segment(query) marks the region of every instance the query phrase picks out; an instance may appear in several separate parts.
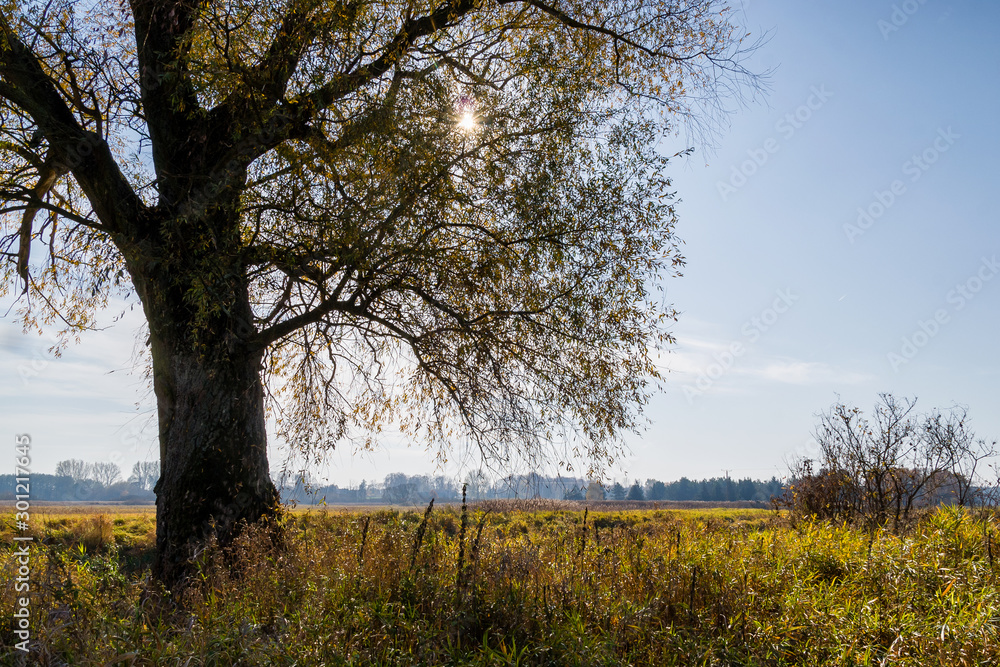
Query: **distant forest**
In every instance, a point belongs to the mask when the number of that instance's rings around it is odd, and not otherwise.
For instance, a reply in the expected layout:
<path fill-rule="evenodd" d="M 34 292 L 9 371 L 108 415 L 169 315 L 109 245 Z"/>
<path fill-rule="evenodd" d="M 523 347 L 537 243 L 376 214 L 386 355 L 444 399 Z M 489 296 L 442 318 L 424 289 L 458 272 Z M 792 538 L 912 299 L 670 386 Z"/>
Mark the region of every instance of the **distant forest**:
<path fill-rule="evenodd" d="M 77 459 L 69 459 L 57 462 L 55 474 L 33 473 L 26 477 L 17 478 L 10 474 L 0 475 L 0 500 L 17 500 L 26 495 L 28 500 L 74 502 L 119 502 L 137 504 L 155 502 L 153 488 L 159 476 L 159 463 L 155 461 L 136 462 L 128 478 L 124 480 L 120 466 L 111 462 L 87 462 Z"/>
<path fill-rule="evenodd" d="M 785 484 L 774 476 L 770 480 L 736 479 L 721 477 L 696 481 L 685 478 L 671 482 L 650 479 L 625 483 L 613 482 L 606 485 L 580 478 L 543 476 L 536 474 L 518 475 L 495 479 L 476 471 L 462 480 L 446 476 L 390 474 L 380 481 L 363 481 L 350 488 L 311 482 L 307 475 L 283 483 L 277 479 L 283 501 L 305 504 L 421 504 L 433 498 L 438 502 L 454 502 L 462 500 L 462 484 L 466 485 L 468 500 L 531 498 L 591 500 L 706 501 L 710 502 L 751 501 L 766 503 L 783 493 Z M 30 477 L 30 500 L 55 501 L 148 503 L 156 501 L 152 489 L 156 477 L 137 475 L 138 466 L 127 481 L 94 479 L 84 463 L 80 462 L 74 475 L 33 473 Z M 15 475 L 0 475 L 0 500 L 15 500 Z"/>
<path fill-rule="evenodd" d="M 613 482 L 606 485 L 580 478 L 553 477 L 531 474 L 492 479 L 481 473 L 474 473 L 463 480 L 442 476 L 420 475 L 409 476 L 403 473 L 392 473 L 379 483 L 364 481 L 351 489 L 332 485 L 318 485 L 302 479 L 282 487 L 282 499 L 303 503 L 325 502 L 329 504 L 364 503 L 421 504 L 433 498 L 440 502 L 460 502 L 462 485 L 466 484 L 467 500 L 522 498 L 539 498 L 577 500 L 714 501 L 755 501 L 768 504 L 772 497 L 781 496 L 786 485 L 776 477 L 765 481 L 746 478 L 740 480 L 724 477 L 696 481 L 685 478 L 670 483 L 648 478 L 644 483 L 637 481 L 627 483 Z"/>
<path fill-rule="evenodd" d="M 29 478 L 29 500 L 39 501 L 86 502 L 104 502 L 113 501 L 138 504 L 155 502 L 155 497 L 151 489 L 144 489 L 136 484 L 121 480 L 107 485 L 92 479 L 73 479 L 72 477 L 39 473 L 32 473 Z M 3 473 L 0 477 L 0 500 L 15 500 L 15 475 Z M 23 488 L 18 495 L 23 495 Z"/>

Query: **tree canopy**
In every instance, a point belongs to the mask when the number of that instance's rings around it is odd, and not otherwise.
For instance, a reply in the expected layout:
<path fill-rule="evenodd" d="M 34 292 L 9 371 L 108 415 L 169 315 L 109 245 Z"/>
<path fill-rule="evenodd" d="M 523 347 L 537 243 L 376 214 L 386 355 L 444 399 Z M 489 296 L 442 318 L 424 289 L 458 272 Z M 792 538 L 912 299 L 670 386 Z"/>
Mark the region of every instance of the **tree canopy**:
<path fill-rule="evenodd" d="M 741 64 L 743 41 L 724 4 L 711 0 L 646 0 L 593 3 L 576 0 L 286 0 L 267 5 L 241 0 L 132 0 L 128 3 L 28 0 L 0 9 L 0 245 L 5 293 L 21 293 L 20 312 L 27 327 L 56 323 L 69 335 L 88 328 L 112 298 L 138 298 L 146 314 L 160 429 L 162 473 L 159 495 L 197 486 L 205 509 L 182 519 L 219 529 L 222 513 L 239 518 L 261 512 L 274 496 L 266 471 L 263 405 L 274 412 L 284 439 L 308 452 L 320 451 L 349 439 L 367 445 L 388 424 L 441 449 L 463 437 L 490 459 L 584 456 L 598 463 L 614 458 L 621 433 L 632 428 L 658 377 L 653 351 L 670 340 L 669 324 L 676 314 L 655 287 L 684 263 L 674 233 L 675 211 L 659 143 L 675 117 L 701 118 L 727 88 L 752 79 Z M 227 493 L 244 499 L 242 510 L 224 506 Z"/>

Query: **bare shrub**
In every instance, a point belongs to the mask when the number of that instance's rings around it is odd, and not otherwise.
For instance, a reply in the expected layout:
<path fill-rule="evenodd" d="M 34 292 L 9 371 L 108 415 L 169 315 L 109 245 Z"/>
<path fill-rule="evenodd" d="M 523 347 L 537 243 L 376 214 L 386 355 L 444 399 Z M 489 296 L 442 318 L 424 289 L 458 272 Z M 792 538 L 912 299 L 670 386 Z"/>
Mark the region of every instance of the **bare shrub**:
<path fill-rule="evenodd" d="M 969 429 L 967 411 L 960 407 L 920 414 L 915 412 L 916 399 L 899 398 L 884 392 L 868 418 L 856 407 L 838 403 L 821 415 L 815 434 L 820 450 L 819 462 L 802 458 L 792 463 L 793 484 L 782 502 L 798 514 L 817 518 L 859 520 L 871 528 L 890 525 L 896 530 L 909 523 L 918 510 L 946 502 L 963 506 L 982 502 L 977 469 L 983 460 L 995 454 L 996 445 L 978 437 Z"/>

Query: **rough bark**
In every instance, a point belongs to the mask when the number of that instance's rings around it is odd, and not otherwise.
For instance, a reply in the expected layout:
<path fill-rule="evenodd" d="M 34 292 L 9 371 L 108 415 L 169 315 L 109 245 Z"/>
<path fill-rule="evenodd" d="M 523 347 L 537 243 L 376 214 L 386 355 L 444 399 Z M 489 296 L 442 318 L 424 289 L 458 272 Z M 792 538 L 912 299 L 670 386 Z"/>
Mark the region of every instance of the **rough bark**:
<path fill-rule="evenodd" d="M 187 241 L 184 249 L 166 247 L 160 243 L 144 243 L 145 253 L 132 248 L 130 268 L 149 323 L 154 387 L 158 408 L 161 475 L 154 489 L 157 497 L 157 556 L 153 574 L 168 587 L 182 586 L 191 571 L 191 558 L 208 542 L 226 546 L 239 534 L 241 527 L 277 513 L 279 497 L 268 470 L 260 352 L 251 343 L 255 332 L 245 275 L 234 245 L 223 241 L 225 235 L 213 235 L 219 242 L 206 247 L 189 242 L 213 227 L 184 221 Z"/>
<path fill-rule="evenodd" d="M 155 366 L 154 385 L 159 405 L 162 474 L 155 488 L 157 499 L 157 559 L 154 572 L 162 582 L 172 585 L 182 582 L 188 571 L 188 562 L 198 548 L 214 537 L 222 546 L 230 543 L 243 523 L 256 521 L 277 511 L 278 495 L 268 473 L 263 397 L 257 358 L 233 359 L 221 364 L 211 363 L 195 353 L 179 350 L 163 340 L 154 343 Z"/>

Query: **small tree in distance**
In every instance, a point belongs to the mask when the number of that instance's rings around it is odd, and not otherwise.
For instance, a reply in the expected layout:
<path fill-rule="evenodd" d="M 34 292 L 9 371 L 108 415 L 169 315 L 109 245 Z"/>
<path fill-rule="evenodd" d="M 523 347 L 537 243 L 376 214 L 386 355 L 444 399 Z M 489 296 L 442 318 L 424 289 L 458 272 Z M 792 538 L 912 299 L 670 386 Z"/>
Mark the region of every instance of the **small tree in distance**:
<path fill-rule="evenodd" d="M 90 478 L 91 472 L 91 464 L 79 459 L 71 459 L 58 462 L 54 473 L 58 476 L 64 476 L 69 477 L 75 481 L 80 481 Z"/>
<path fill-rule="evenodd" d="M 160 468 L 158 461 L 141 461 L 135 463 L 128 481 L 144 491 L 152 491 L 156 483 L 159 478 Z"/>
<path fill-rule="evenodd" d="M 626 500 L 635 501 L 641 501 L 645 500 L 645 495 L 642 486 L 636 481 L 630 488 L 627 495 Z"/>
<path fill-rule="evenodd" d="M 108 487 L 112 485 L 120 479 L 121 475 L 120 467 L 116 464 L 111 462 L 98 462 L 91 465 L 91 478 L 103 486 Z"/>
<path fill-rule="evenodd" d="M 604 487 L 599 481 L 594 480 L 589 482 L 586 492 L 586 500 L 591 501 L 604 500 L 606 495 Z"/>
<path fill-rule="evenodd" d="M 665 500 L 667 495 L 667 490 L 666 486 L 662 481 L 652 479 L 647 480 L 646 489 L 647 487 L 646 497 L 650 500 Z"/>

